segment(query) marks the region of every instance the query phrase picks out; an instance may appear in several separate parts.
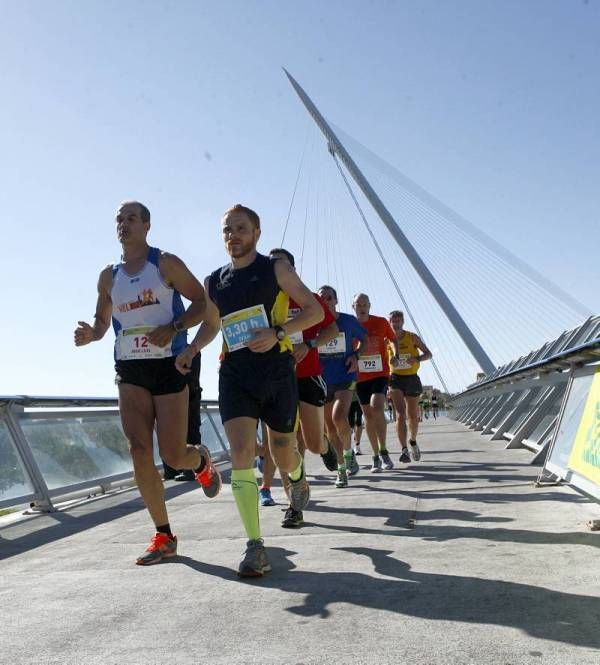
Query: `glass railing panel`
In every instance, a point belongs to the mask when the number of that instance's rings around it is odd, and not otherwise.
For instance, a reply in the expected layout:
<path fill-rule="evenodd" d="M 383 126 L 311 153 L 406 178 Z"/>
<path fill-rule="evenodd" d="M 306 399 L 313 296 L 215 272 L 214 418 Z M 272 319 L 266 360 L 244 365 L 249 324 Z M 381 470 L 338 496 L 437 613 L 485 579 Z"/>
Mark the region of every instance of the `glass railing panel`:
<path fill-rule="evenodd" d="M 558 412 L 558 410 L 546 414 L 541 421 L 533 431 L 527 438 L 528 441 L 535 444 L 539 443 L 539 440 L 547 429 L 553 420 L 555 420 Z"/>
<path fill-rule="evenodd" d="M 0 421 L 0 501 L 10 500 L 10 499 L 28 495 L 33 493 L 34 489 L 29 480 L 23 468 L 7 426 L 5 422 Z"/>
<path fill-rule="evenodd" d="M 63 416 L 59 417 L 30 415 L 20 418 L 21 427 L 47 485 L 50 490 L 70 485 L 120 474 L 132 472 L 132 465 L 127 442 L 122 431 L 119 416 L 115 414 L 96 414 L 88 416 Z"/>
<path fill-rule="evenodd" d="M 222 438 L 224 443 L 227 445 L 227 439 L 223 429 L 218 411 L 211 411 L 212 424 L 204 410 L 201 414 L 201 431 L 202 443 L 207 446 L 211 453 L 223 453 L 223 448 L 212 423 L 214 424 Z"/>

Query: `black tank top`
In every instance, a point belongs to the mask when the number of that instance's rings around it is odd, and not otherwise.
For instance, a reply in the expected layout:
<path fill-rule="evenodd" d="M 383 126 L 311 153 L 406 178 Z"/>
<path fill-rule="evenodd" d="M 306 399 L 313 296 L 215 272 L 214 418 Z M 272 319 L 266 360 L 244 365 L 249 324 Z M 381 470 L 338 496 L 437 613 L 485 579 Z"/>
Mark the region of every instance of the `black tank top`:
<path fill-rule="evenodd" d="M 261 304 L 264 306 L 269 326 L 282 325 L 287 319 L 289 297 L 280 288 L 275 275 L 274 266 L 275 260 L 257 253 L 255 260 L 249 265 L 243 268 L 234 268 L 231 263 L 214 271 L 209 278 L 209 296 L 218 308 L 221 319 L 231 313 Z M 265 354 L 256 354 L 246 348 L 230 353 L 225 342 L 223 344 L 223 353 L 227 356 L 233 355 L 241 359 L 246 357 L 267 356 L 292 350 L 291 340 L 287 337 Z"/>

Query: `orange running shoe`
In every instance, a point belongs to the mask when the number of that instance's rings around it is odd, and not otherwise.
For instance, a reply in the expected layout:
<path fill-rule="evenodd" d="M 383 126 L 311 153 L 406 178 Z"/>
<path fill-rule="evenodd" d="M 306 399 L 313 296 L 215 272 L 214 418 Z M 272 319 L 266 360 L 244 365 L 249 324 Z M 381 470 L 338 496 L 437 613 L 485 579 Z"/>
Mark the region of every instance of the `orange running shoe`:
<path fill-rule="evenodd" d="M 151 565 L 159 562 L 164 558 L 176 556 L 177 552 L 177 540 L 176 536 L 171 537 L 163 533 L 157 532 L 152 538 L 150 544 L 143 554 L 137 558 L 136 565 Z"/>
<path fill-rule="evenodd" d="M 209 498 L 214 498 L 219 494 L 222 484 L 222 480 L 219 472 L 214 465 L 211 458 L 209 450 L 203 445 L 199 445 L 198 448 L 205 461 L 205 465 L 202 471 L 196 474 L 196 479 L 200 485 L 201 485 L 205 495 Z"/>

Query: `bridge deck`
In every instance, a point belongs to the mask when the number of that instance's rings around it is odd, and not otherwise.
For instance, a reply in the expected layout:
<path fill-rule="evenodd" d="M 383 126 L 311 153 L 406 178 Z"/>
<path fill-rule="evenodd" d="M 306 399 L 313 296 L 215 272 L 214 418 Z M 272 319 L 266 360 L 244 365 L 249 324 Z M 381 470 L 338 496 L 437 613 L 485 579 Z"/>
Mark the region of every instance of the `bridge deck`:
<path fill-rule="evenodd" d="M 267 663 L 302 664 L 325 663 L 498 664 L 600 662 L 600 534 L 586 531 L 586 520 L 599 517 L 597 505 L 563 487 L 533 488 L 537 470 L 529 465 L 530 452 L 504 449 L 502 442 L 492 442 L 445 418 L 423 425 L 423 462 L 373 476 L 363 469 L 346 490 L 336 490 L 317 457 L 309 460 L 314 499 L 301 531 L 281 529 L 281 505 L 260 509 L 263 529 L 274 571 L 261 580 L 239 582 L 234 571 L 245 543 L 228 482 L 218 498 L 209 502 L 191 483 L 168 483 L 169 511 L 180 541 L 178 558 L 150 568 L 132 566 L 133 558 L 145 547 L 151 530 L 135 489 L 55 513 L 18 521 L 0 520 L 2 636 L 1 661 L 14 664 L 59 664 Z M 273 495 L 282 502 L 284 492 L 277 486 Z"/>

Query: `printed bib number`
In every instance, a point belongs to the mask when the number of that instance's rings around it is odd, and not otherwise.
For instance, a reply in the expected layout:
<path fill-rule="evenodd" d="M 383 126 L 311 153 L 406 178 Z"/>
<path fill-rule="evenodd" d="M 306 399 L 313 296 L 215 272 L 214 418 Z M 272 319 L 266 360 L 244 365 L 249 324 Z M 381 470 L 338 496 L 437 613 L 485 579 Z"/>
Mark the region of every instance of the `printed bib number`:
<path fill-rule="evenodd" d="M 318 351 L 320 355 L 330 356 L 337 355 L 341 356 L 345 355 L 346 347 L 345 332 L 340 332 L 335 338 L 331 340 L 326 344 L 318 347 Z"/>
<path fill-rule="evenodd" d="M 288 335 L 293 345 L 297 345 L 303 343 L 304 339 L 303 338 L 303 331 L 297 331 L 299 332 L 292 333 Z M 294 318 L 300 313 L 301 309 L 299 308 L 288 308 L 288 315 L 287 322 Z"/>
<path fill-rule="evenodd" d="M 119 348 L 120 352 L 119 357 L 121 360 L 142 359 L 156 359 L 168 357 L 172 356 L 170 344 L 164 347 L 159 347 L 150 343 L 147 337 L 157 326 L 141 326 L 133 328 L 123 329 L 120 334 L 119 341 Z"/>
<path fill-rule="evenodd" d="M 228 350 L 231 352 L 247 347 L 248 343 L 252 338 L 256 330 L 270 327 L 264 306 L 261 304 L 233 312 L 221 319 L 221 325 L 224 339 L 227 345 Z"/>
<path fill-rule="evenodd" d="M 398 360 L 399 362 L 395 369 L 409 369 L 410 365 L 407 361 L 407 359 L 411 357 L 411 354 L 398 354 Z"/>
<path fill-rule="evenodd" d="M 359 372 L 364 373 L 379 372 L 383 370 L 381 354 L 374 354 L 372 355 L 367 355 L 361 356 L 358 362 Z"/>

